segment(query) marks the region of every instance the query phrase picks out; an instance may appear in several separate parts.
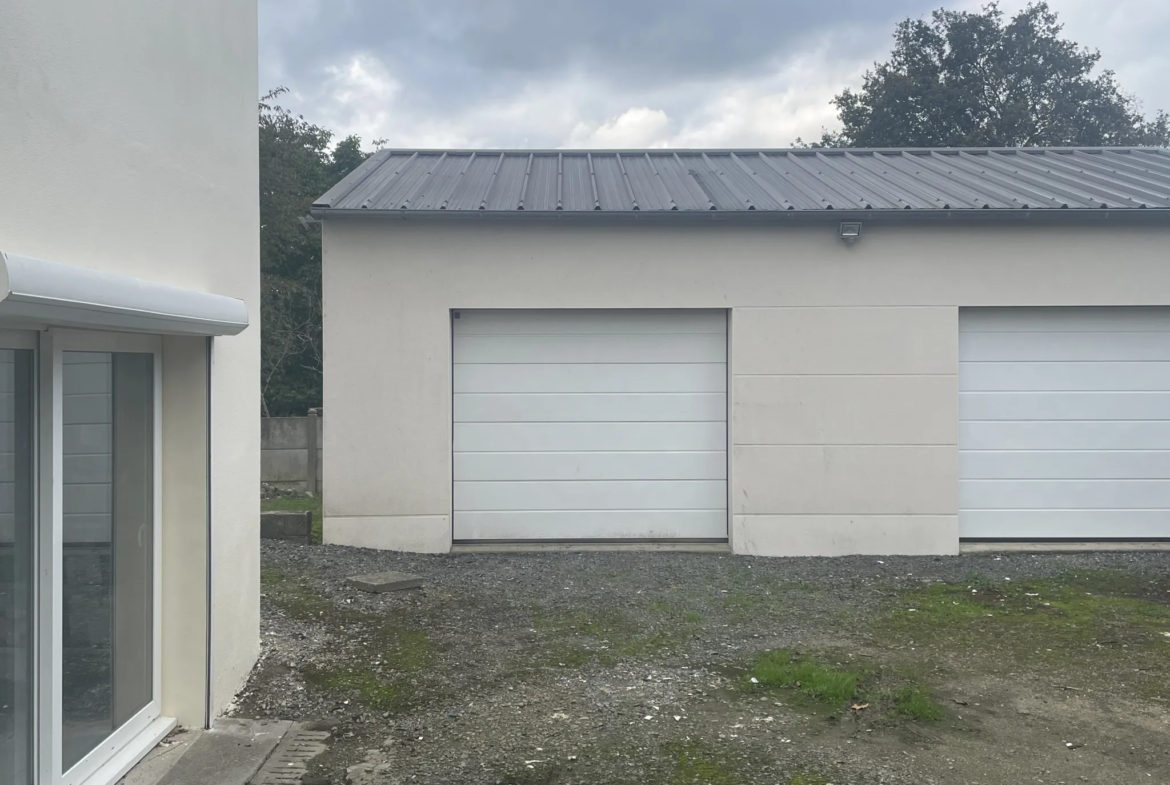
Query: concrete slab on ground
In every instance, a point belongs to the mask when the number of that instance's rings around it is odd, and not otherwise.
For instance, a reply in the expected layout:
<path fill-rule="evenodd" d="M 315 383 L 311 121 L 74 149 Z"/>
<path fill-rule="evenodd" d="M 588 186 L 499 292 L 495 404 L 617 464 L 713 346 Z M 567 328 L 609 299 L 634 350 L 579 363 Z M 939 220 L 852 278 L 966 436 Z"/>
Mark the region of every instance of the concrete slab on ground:
<path fill-rule="evenodd" d="M 157 785 L 243 785 L 253 777 L 292 727 L 290 721 L 260 720 L 220 719 L 214 722 L 211 729 L 200 734 L 198 738 L 174 765 L 157 781 Z"/>
<path fill-rule="evenodd" d="M 170 734 L 119 781 L 118 785 L 156 785 L 166 773 L 170 771 L 203 733 L 202 729 L 178 729 Z"/>

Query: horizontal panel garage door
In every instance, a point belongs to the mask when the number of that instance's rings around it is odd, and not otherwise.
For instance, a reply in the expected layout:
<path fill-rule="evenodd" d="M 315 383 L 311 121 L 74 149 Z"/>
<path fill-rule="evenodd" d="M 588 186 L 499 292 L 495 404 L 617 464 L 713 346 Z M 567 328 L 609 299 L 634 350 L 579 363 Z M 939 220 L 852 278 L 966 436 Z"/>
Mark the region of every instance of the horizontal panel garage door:
<path fill-rule="evenodd" d="M 461 311 L 453 314 L 454 536 L 455 540 L 722 539 L 727 537 L 726 313 L 722 311 Z"/>
<path fill-rule="evenodd" d="M 993 309 L 960 310 L 960 525 L 963 538 L 1170 539 L 1170 308 Z"/>

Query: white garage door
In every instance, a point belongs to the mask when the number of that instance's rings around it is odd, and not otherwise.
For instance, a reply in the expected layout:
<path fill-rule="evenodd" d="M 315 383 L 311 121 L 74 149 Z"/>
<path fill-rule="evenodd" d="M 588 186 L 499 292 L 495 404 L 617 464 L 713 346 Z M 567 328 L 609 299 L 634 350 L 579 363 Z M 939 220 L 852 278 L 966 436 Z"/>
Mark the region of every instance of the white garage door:
<path fill-rule="evenodd" d="M 1170 308 L 1003 309 L 960 310 L 960 525 L 963 538 L 1170 539 Z"/>
<path fill-rule="evenodd" d="M 453 314 L 454 536 L 455 540 L 721 539 L 727 538 L 726 315 L 724 311 L 496 311 L 460 311 Z"/>

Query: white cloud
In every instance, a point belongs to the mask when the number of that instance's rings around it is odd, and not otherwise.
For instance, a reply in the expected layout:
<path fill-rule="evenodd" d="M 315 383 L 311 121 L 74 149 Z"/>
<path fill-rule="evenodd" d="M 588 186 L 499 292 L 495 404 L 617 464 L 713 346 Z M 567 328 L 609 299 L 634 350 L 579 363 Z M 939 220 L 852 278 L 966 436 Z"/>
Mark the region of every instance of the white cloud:
<path fill-rule="evenodd" d="M 563 146 L 569 148 L 648 148 L 665 146 L 671 123 L 666 111 L 645 107 L 631 107 L 621 114 L 593 128 L 584 122 L 578 122 L 569 134 Z"/>
<path fill-rule="evenodd" d="M 846 86 L 859 86 L 863 72 L 877 60 L 887 58 L 892 44 L 893 22 L 881 26 L 843 25 L 804 36 L 748 70 L 717 74 L 692 71 L 674 78 L 626 79 L 583 66 L 529 71 L 438 72 L 443 78 L 433 84 L 420 81 L 405 61 L 371 51 L 349 52 L 325 66 L 317 65 L 293 89 L 288 105 L 341 136 L 356 133 L 368 141 L 382 137 L 398 148 L 567 147 L 608 148 L 675 147 L 785 147 L 798 137 L 814 141 L 823 128 L 838 128 L 835 108 L 828 102 Z M 1161 42 L 1170 25 L 1170 3 L 1165 0 L 1117 0 L 1107 5 L 1095 0 L 1049 0 L 1066 25 L 1066 36 L 1103 52 L 1102 66 L 1116 70 L 1120 84 L 1144 100 L 1147 111 L 1170 107 L 1170 49 Z M 284 75 L 282 61 L 268 60 L 266 78 L 278 79 Z M 1005 15 L 1015 14 L 1028 0 L 1001 0 Z M 958 7 L 979 8 L 986 0 L 958 0 Z"/>

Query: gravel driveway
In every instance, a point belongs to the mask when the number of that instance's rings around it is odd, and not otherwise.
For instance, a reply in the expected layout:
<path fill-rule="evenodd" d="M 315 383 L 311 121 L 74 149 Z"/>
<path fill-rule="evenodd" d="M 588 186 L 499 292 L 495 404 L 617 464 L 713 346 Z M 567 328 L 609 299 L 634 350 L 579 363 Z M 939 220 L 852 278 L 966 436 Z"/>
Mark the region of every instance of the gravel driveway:
<path fill-rule="evenodd" d="M 1170 782 L 1170 553 L 807 559 L 764 559 L 712 554 L 616 552 L 421 556 L 338 547 L 263 543 L 263 656 L 233 711 L 239 716 L 318 720 L 334 730 L 331 750 L 313 764 L 330 782 L 407 783 L 683 783 L 816 785 L 857 783 Z M 422 589 L 372 596 L 346 587 L 345 576 L 387 570 L 411 571 L 426 579 Z M 858 687 L 844 703 L 817 691 L 816 680 L 841 677 Z M 807 676 L 765 671 L 762 656 L 780 650 L 780 659 Z"/>

